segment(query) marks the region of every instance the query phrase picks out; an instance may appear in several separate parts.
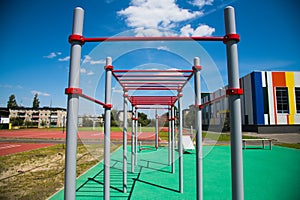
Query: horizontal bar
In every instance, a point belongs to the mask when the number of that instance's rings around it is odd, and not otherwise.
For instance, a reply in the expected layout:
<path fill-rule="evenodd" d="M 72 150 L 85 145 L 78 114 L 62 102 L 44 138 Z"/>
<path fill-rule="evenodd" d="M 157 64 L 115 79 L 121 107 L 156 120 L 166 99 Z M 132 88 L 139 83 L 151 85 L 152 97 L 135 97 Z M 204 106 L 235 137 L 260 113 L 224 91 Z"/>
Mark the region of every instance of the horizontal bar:
<path fill-rule="evenodd" d="M 176 85 L 150 85 L 140 84 L 142 85 L 136 84 L 132 84 L 134 85 L 125 85 L 123 86 L 128 88 L 135 87 L 146 88 L 150 87 L 165 88 L 166 86 L 166 88 L 170 87 L 174 88 L 172 87 L 180 88 L 180 86 Z"/>
<path fill-rule="evenodd" d="M 122 78 L 127 77 L 153 77 L 153 74 L 130 74 L 126 73 L 128 74 L 119 75 L 115 75 L 116 77 L 120 78 L 124 77 Z M 160 77 L 188 77 L 191 75 L 187 74 L 155 74 L 155 76 Z"/>
<path fill-rule="evenodd" d="M 84 94 L 80 94 L 81 97 L 88 100 L 103 106 L 105 108 L 112 108 L 112 105 L 110 104 L 105 104 L 105 103 L 91 97 Z"/>
<path fill-rule="evenodd" d="M 224 40 L 224 36 L 193 36 L 189 37 L 183 36 L 172 36 L 152 37 L 106 37 L 90 38 L 86 38 L 82 36 L 82 40 L 85 42 L 105 42 L 103 41 L 110 42 L 129 41 L 222 41 Z"/>
<path fill-rule="evenodd" d="M 173 99 L 177 99 L 179 97 L 175 96 L 131 96 L 128 98 L 133 99 L 131 98 L 136 99 L 141 99 L 146 98 L 144 99 L 155 98 L 160 98 L 171 99 L 169 98 Z"/>
<path fill-rule="evenodd" d="M 156 88 L 158 87 L 149 88 L 135 87 L 124 87 L 124 89 L 129 90 L 180 90 L 183 88 L 179 87 L 181 88 L 174 87 L 170 88 L 172 87 Z"/>
<path fill-rule="evenodd" d="M 180 85 L 184 84 L 182 83 L 184 82 L 159 82 L 161 83 L 153 82 L 144 82 L 140 83 L 134 82 L 127 82 L 122 84 L 125 86 L 128 85 L 177 85 L 175 86 Z"/>
<path fill-rule="evenodd" d="M 144 107 L 136 106 L 136 109 L 153 109 L 164 110 L 168 110 L 171 108 L 165 107 Z"/>
<path fill-rule="evenodd" d="M 170 105 L 173 103 L 171 102 L 130 102 L 134 105 L 149 105 L 147 106 L 152 105 Z"/>
<path fill-rule="evenodd" d="M 141 72 L 152 73 L 162 73 L 160 72 L 167 73 L 176 73 L 174 72 L 183 73 L 193 73 L 193 70 L 113 70 L 114 73 L 137 73 Z"/>
<path fill-rule="evenodd" d="M 225 98 L 227 97 L 227 95 L 223 95 L 221 96 L 216 98 L 209 101 L 205 102 L 201 105 L 203 108 L 215 102 Z"/>
<path fill-rule="evenodd" d="M 178 98 L 177 96 L 131 96 L 130 98 L 129 96 L 129 101 L 136 104 L 141 103 L 172 103 L 174 104 Z"/>
<path fill-rule="evenodd" d="M 178 83 L 174 82 L 176 83 L 167 83 L 163 84 L 153 83 L 141 83 L 143 84 L 135 83 L 123 83 L 123 86 L 126 87 L 150 87 L 148 86 L 155 87 L 155 86 L 162 87 L 182 87 L 183 85 L 183 83 Z"/>
<path fill-rule="evenodd" d="M 131 102 L 172 102 L 174 100 L 174 101 L 178 99 L 153 99 L 155 98 L 151 99 L 130 99 Z"/>
<path fill-rule="evenodd" d="M 169 78 L 168 79 L 166 78 L 154 78 L 156 77 L 151 78 L 147 78 L 139 77 L 140 78 L 136 77 L 138 78 L 120 78 L 118 79 L 122 82 L 123 81 L 136 81 L 140 82 L 145 81 L 184 81 L 185 83 L 186 79 L 185 77 L 184 79 L 184 77 L 180 79 L 181 78 L 171 78 L 173 79 Z"/>

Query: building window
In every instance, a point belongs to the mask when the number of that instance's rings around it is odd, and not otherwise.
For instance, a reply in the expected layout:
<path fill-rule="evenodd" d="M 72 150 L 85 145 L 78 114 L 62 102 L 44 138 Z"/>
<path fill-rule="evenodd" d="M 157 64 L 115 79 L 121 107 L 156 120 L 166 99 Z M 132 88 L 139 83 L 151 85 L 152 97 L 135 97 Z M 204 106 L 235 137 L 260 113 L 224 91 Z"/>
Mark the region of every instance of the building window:
<path fill-rule="evenodd" d="M 277 113 L 289 113 L 289 109 L 288 94 L 288 88 L 284 87 L 277 87 L 276 90 L 277 109 Z"/>
<path fill-rule="evenodd" d="M 300 113 L 300 88 L 298 87 L 296 87 L 295 90 L 295 95 L 296 103 L 296 107 L 297 113 Z"/>

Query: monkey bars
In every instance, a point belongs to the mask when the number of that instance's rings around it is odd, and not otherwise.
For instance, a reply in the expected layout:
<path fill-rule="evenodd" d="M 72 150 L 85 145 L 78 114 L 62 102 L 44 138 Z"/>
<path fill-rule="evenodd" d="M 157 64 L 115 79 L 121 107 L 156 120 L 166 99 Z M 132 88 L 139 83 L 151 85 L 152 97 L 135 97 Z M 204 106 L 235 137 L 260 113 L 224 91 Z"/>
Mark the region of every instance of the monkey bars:
<path fill-rule="evenodd" d="M 177 96 L 131 96 L 130 95 L 129 100 L 133 106 L 137 106 L 146 105 L 150 106 L 150 105 L 154 106 L 155 105 L 159 105 L 174 106 L 174 105 L 178 98 Z M 142 109 L 142 107 L 138 107 L 136 108 Z M 153 108 L 151 109 L 155 109 L 157 108 Z"/>
<path fill-rule="evenodd" d="M 171 70 L 165 69 L 167 70 L 113 70 L 113 75 L 120 84 L 124 90 L 128 91 L 131 90 L 174 90 L 181 91 L 188 81 L 189 81 L 193 74 L 193 70 Z"/>

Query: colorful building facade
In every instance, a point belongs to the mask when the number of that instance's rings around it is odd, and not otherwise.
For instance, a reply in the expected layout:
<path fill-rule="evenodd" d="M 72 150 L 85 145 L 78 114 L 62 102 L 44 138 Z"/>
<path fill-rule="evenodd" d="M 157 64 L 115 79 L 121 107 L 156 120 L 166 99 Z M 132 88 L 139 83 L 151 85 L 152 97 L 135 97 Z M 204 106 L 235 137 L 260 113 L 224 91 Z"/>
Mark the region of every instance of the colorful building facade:
<path fill-rule="evenodd" d="M 278 132 L 300 132 L 300 72 L 282 72 L 260 71 L 255 71 L 240 79 L 240 87 L 244 90 L 244 94 L 241 96 L 242 126 L 244 131 L 267 132 L 277 133 Z M 203 103 L 205 106 L 203 112 L 203 123 L 207 125 L 221 125 L 225 123 L 225 119 L 229 117 L 228 101 L 225 93 L 226 87 L 214 92 L 203 98 Z"/>

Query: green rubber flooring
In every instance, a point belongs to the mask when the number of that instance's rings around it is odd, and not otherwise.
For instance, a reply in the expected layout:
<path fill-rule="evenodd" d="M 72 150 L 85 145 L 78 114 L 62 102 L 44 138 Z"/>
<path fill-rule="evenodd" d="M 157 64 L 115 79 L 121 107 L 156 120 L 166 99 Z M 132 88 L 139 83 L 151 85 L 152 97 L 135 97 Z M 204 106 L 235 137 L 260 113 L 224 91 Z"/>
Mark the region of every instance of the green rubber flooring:
<path fill-rule="evenodd" d="M 135 173 L 128 172 L 128 189 L 126 195 L 122 191 L 122 147 L 111 155 L 111 199 L 192 199 L 196 199 L 195 158 L 194 150 L 184 154 L 184 192 L 179 194 L 178 161 L 176 158 L 175 173 L 171 173 L 171 166 L 168 165 L 168 153 L 167 148 L 161 148 L 156 151 L 154 148 L 148 147 L 138 154 L 138 164 L 135 168 Z M 244 188 L 246 200 L 268 200 L 281 199 L 298 200 L 300 196 L 300 150 L 273 146 L 273 150 L 253 149 L 243 150 L 244 176 Z M 231 199 L 231 181 L 230 146 L 203 146 L 203 181 L 204 199 L 214 199 L 218 200 Z M 77 186 L 76 199 L 98 199 L 103 197 L 103 163 L 100 162 L 83 175 L 77 179 Z M 51 200 L 63 199 L 63 189 L 50 198 Z M 130 156 L 130 147 L 128 147 L 128 171 L 131 169 Z"/>

